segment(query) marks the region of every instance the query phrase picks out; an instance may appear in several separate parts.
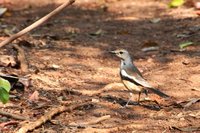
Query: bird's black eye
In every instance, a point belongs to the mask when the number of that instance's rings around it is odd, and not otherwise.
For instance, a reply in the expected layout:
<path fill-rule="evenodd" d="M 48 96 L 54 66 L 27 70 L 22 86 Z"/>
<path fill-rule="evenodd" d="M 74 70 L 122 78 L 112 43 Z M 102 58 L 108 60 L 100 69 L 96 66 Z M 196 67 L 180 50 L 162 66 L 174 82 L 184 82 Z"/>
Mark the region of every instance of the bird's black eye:
<path fill-rule="evenodd" d="M 121 54 L 123 54 L 123 52 L 118 52 Z"/>

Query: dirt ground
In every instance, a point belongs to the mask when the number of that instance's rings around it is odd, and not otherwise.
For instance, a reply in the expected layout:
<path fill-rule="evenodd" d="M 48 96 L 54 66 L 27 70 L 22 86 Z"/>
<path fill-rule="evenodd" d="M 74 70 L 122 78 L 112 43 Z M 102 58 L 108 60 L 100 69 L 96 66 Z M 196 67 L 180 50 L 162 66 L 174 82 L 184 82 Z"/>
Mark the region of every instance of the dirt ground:
<path fill-rule="evenodd" d="M 169 105 L 169 102 L 150 93 L 150 97 L 157 100 L 161 107 L 153 102 L 145 101 L 139 105 L 134 103 L 138 97 L 135 93 L 132 104 L 125 108 L 122 107 L 129 97 L 129 93 L 123 86 L 119 87 L 114 87 L 97 95 L 92 96 L 85 94 L 74 93 L 68 90 L 77 90 L 77 92 L 95 92 L 100 90 L 105 86 L 112 83 L 120 83 L 119 70 L 120 60 L 107 52 L 108 51 L 121 48 L 127 49 L 134 58 L 134 62 L 148 81 L 154 86 L 171 96 L 173 100 L 177 102 L 200 97 L 200 44 L 200 18 L 195 13 L 194 8 L 184 7 L 170 9 L 167 5 L 168 1 L 150 0 L 85 0 L 77 2 L 43 25 L 24 36 L 19 39 L 18 42 L 28 41 L 26 44 L 22 43 L 29 66 L 29 75 L 32 80 L 32 85 L 23 91 L 10 92 L 20 98 L 11 98 L 8 104 L 4 106 L 0 104 L 0 108 L 6 111 L 26 117 L 28 117 L 33 121 L 38 119 L 54 107 L 58 107 L 67 102 L 74 102 L 77 104 L 85 99 L 92 98 L 92 103 L 69 112 L 60 113 L 47 122 L 32 131 L 33 132 L 52 133 L 57 132 L 61 133 L 72 132 L 145 132 L 159 133 L 174 132 L 180 132 L 178 128 L 186 127 L 190 132 L 192 127 L 199 127 L 199 131 L 193 132 L 200 132 L 200 105 L 198 102 L 187 108 L 183 108 Z M 0 41 L 8 37 L 5 33 L 5 29 L 14 29 L 13 33 L 21 30 L 57 7 L 62 1 L 37 0 L 33 2 L 21 1 L 9 2 L 4 5 L 9 8 L 9 13 L 0 19 Z M 1 67 L 1 72 L 23 76 L 19 69 L 10 67 Z M 14 132 L 21 127 L 21 124 L 12 124 L 0 129 L 0 132 Z M 6 55 L 13 54 L 12 44 L 10 44 L 0 49 L 0 55 Z M 180 52 L 179 43 L 191 41 L 198 45 L 189 46 Z M 155 45 L 159 48 L 158 50 L 145 52 L 141 49 L 150 45 Z M 37 90 L 39 93 L 39 98 L 35 101 L 29 102 L 30 95 Z M 83 124 L 92 121 L 109 114 L 110 118 L 91 124 Z M 0 121 L 1 123 L 15 120 L 1 115 Z"/>

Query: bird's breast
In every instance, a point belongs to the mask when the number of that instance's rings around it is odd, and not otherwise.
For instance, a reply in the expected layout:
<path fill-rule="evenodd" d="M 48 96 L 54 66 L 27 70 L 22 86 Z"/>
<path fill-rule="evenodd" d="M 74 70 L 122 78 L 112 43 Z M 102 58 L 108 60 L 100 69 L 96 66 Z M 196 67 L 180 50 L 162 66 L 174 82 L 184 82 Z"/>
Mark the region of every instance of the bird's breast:
<path fill-rule="evenodd" d="M 140 91 L 142 91 L 142 87 L 141 86 L 137 86 L 137 85 L 129 81 L 125 80 L 122 79 L 122 82 L 126 88 L 130 91 L 142 92 Z"/>

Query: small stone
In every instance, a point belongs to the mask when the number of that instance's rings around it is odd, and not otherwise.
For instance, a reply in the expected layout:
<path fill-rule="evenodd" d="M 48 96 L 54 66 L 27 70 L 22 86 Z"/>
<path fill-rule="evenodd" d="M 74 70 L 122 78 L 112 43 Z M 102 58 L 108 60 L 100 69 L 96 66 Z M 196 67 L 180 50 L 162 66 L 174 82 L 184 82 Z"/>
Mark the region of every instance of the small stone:
<path fill-rule="evenodd" d="M 186 65 L 190 64 L 189 60 L 185 60 L 181 63 L 185 65 Z"/>

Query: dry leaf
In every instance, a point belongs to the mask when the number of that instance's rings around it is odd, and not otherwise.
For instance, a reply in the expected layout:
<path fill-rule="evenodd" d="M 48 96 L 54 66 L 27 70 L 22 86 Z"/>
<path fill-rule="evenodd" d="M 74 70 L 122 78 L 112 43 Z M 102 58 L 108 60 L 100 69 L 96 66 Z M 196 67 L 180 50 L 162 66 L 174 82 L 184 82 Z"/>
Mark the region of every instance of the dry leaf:
<path fill-rule="evenodd" d="M 0 58 L 0 66 L 5 66 L 3 67 L 12 66 L 12 67 L 15 66 L 17 64 L 13 56 L 3 55 L 1 55 Z"/>
<path fill-rule="evenodd" d="M 142 50 L 143 52 L 154 51 L 159 50 L 159 48 L 158 43 L 157 43 L 153 41 L 146 41 L 142 46 Z"/>
<path fill-rule="evenodd" d="M 90 33 L 91 36 L 96 36 L 103 35 L 104 31 L 101 29 L 98 30 L 94 33 Z"/>
<path fill-rule="evenodd" d="M 151 23 L 156 23 L 160 22 L 161 19 L 159 18 L 155 18 L 149 21 L 153 22 Z"/>
<path fill-rule="evenodd" d="M 32 102 L 40 100 L 39 99 L 39 93 L 40 92 L 36 91 L 29 97 L 29 101 L 33 101 Z"/>
<path fill-rule="evenodd" d="M 0 8 L 0 16 L 2 16 L 7 10 L 7 8 Z"/>

